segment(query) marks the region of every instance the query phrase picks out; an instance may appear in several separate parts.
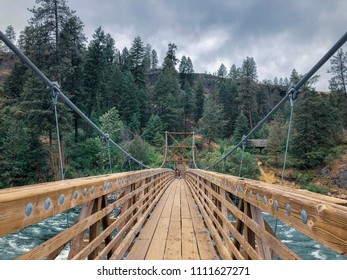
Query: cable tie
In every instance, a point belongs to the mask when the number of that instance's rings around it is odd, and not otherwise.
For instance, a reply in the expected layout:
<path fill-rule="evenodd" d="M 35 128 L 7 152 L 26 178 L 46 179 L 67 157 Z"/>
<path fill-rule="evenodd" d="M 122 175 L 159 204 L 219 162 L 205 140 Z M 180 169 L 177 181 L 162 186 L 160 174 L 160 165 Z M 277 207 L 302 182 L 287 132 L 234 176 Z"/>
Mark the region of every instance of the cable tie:
<path fill-rule="evenodd" d="M 292 107 L 293 105 L 294 107 L 294 103 L 292 106 L 292 101 L 296 100 L 298 95 L 298 91 L 299 92 L 296 88 L 295 90 L 295 87 L 291 87 L 289 91 L 289 95 Z"/>

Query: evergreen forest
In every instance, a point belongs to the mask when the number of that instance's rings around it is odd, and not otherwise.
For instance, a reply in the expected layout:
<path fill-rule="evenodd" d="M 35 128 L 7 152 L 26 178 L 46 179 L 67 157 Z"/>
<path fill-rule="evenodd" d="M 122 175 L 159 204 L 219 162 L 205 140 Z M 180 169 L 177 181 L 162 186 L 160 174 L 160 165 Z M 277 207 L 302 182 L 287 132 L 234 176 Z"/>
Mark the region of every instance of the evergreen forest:
<path fill-rule="evenodd" d="M 117 143 L 134 157 L 145 164 L 155 168 L 161 165 L 163 159 L 164 131 L 194 131 L 196 135 L 197 163 L 200 168 L 208 167 L 219 159 L 236 144 L 284 97 L 289 87 L 297 83 L 304 73 L 298 73 L 294 68 L 288 76 L 262 81 L 258 79 L 257 66 L 253 57 L 245 57 L 241 66 L 232 64 L 229 68 L 222 64 L 213 74 L 195 73 L 192 59 L 188 56 L 177 57 L 178 42 L 169 42 L 165 58 L 159 59 L 157 51 L 139 35 L 134 38 L 130 46 L 118 50 L 116 41 L 101 27 L 97 27 L 91 39 L 86 39 L 83 22 L 64 0 L 37 0 L 37 6 L 30 9 L 31 17 L 23 31 L 17 36 L 12 26 L 8 26 L 3 32 L 50 79 L 57 82 L 66 96 Z M 51 181 L 60 180 L 58 144 L 53 102 L 51 92 L 40 79 L 11 52 L 4 43 L 0 43 L 0 188 L 4 188 Z M 330 92 L 317 92 L 315 86 L 318 76 L 313 77 L 300 91 L 295 102 L 293 122 L 287 166 L 295 170 L 295 175 L 290 175 L 304 186 L 312 187 L 311 178 L 305 172 L 326 166 L 343 154 L 346 148 L 347 110 L 347 53 L 341 48 L 330 60 Z M 140 169 L 139 165 L 130 160 L 111 145 L 108 151 L 107 139 L 103 139 L 83 120 L 58 99 L 57 108 L 65 179 Z M 285 150 L 291 105 L 287 102 L 252 138 L 267 139 L 267 146 L 262 153 L 248 145 L 243 160 L 242 176 L 255 179 L 260 177 L 259 161 L 268 166 L 281 169 Z M 224 162 L 216 167 L 216 171 L 238 175 L 242 152 L 240 148 Z M 7 61 L 11 62 L 5 72 L 1 66 Z M 112 164 L 110 171 L 109 150 Z"/>

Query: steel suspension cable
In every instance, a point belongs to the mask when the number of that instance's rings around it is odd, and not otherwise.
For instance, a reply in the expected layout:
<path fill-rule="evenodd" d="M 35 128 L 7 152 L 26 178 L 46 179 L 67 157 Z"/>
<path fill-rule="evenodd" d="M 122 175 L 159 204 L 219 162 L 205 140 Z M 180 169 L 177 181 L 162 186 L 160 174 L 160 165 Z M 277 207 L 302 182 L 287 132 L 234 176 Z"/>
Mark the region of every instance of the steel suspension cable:
<path fill-rule="evenodd" d="M 289 143 L 291 132 L 292 123 L 293 117 L 293 113 L 295 104 L 295 100 L 293 98 L 294 94 L 290 94 L 289 98 L 290 100 L 290 108 L 291 106 L 290 115 L 288 129 L 286 142 L 285 153 L 284 158 L 282 171 L 280 185 L 283 186 L 284 178 L 284 174 L 286 167 L 287 157 L 288 153 Z M 278 219 L 276 218 L 274 230 L 275 236 L 277 232 L 278 220 Z"/>
<path fill-rule="evenodd" d="M 55 91 L 54 87 L 52 90 L 52 99 L 54 107 L 55 120 L 57 137 L 57 141 L 59 156 L 59 163 L 61 176 L 61 180 L 64 180 L 65 176 L 64 175 L 64 171 L 63 162 L 61 145 L 60 136 L 59 123 L 58 119 L 57 106 L 58 101 L 59 93 Z"/>
<path fill-rule="evenodd" d="M 74 111 L 83 119 L 103 137 L 106 138 L 106 133 L 104 132 L 89 118 L 60 90 L 56 83 L 52 82 L 43 72 L 39 70 L 35 64 L 22 52 L 17 48 L 0 30 L 0 38 L 31 70 L 41 78 L 46 85 L 50 88 L 58 93 L 60 98 Z M 109 138 L 109 142 L 115 146 L 123 153 L 141 166 L 145 168 L 149 169 L 152 168 L 144 164 L 132 156 L 119 145 Z"/>
<path fill-rule="evenodd" d="M 288 130 L 286 142 L 285 153 L 283 165 L 281 177 L 281 181 L 280 184 L 283 185 L 284 178 L 284 174 L 286 167 L 287 156 L 288 154 L 289 143 L 291 132 L 292 123 L 293 117 L 293 113 L 295 102 L 294 98 L 293 100 L 293 96 L 291 93 L 290 98 L 290 106 L 291 106 L 289 122 Z"/>
<path fill-rule="evenodd" d="M 57 141 L 58 148 L 59 154 L 59 163 L 61 174 L 61 180 L 63 180 L 65 179 L 64 170 L 61 144 L 60 137 L 59 123 L 58 119 L 57 106 L 58 102 L 59 92 L 56 91 L 55 88 L 52 88 L 52 99 L 54 107 L 55 121 L 56 125 Z M 66 216 L 66 223 L 68 229 L 70 227 L 69 216 L 70 211 L 68 210 L 65 212 Z"/>
<path fill-rule="evenodd" d="M 300 88 L 310 79 L 321 66 L 327 62 L 330 58 L 347 40 L 347 32 L 345 32 L 341 38 L 330 48 L 327 52 L 311 69 L 307 74 L 302 77 L 298 83 L 293 87 L 289 88 L 286 94 L 261 121 L 245 136 L 246 140 L 262 127 L 262 126 L 287 100 L 291 93 L 294 100 L 296 99 Z M 231 154 L 236 151 L 238 147 L 242 146 L 242 139 L 238 144 L 231 149 L 228 153 L 212 165 L 204 169 L 207 170 L 212 169 L 215 165 L 219 163 Z"/>
<path fill-rule="evenodd" d="M 106 138 L 105 139 L 108 153 L 108 157 L 109 165 L 110 173 L 112 173 L 112 163 L 111 156 L 109 138 L 110 140 L 109 135 L 110 134 L 106 134 Z"/>
<path fill-rule="evenodd" d="M 168 133 L 169 132 L 165 131 L 165 141 L 164 152 L 164 156 L 163 161 L 160 167 L 161 168 L 163 168 L 166 162 L 168 149 L 168 136 L 167 138 Z"/>
<path fill-rule="evenodd" d="M 195 154 L 195 132 L 193 132 L 192 141 L 192 154 L 193 164 L 194 168 L 199 169 L 196 163 Z"/>
<path fill-rule="evenodd" d="M 246 147 L 246 143 L 247 141 L 244 135 L 242 138 L 242 152 L 241 159 L 240 163 L 239 172 L 238 176 L 241 177 L 241 174 L 243 166 L 243 161 Z"/>

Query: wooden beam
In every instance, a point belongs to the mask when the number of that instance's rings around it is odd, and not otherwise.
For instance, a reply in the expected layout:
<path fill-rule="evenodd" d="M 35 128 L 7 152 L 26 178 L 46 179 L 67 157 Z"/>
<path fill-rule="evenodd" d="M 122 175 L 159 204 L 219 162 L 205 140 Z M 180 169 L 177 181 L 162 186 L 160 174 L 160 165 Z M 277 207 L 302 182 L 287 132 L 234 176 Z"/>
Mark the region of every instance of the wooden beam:
<path fill-rule="evenodd" d="M 137 171 L 83 178 L 26 186 L 0 190 L 0 237 L 18 230 L 75 207 L 86 203 L 104 195 L 107 195 L 113 192 L 122 190 L 128 185 L 142 181 L 147 177 L 162 174 L 174 174 L 171 169 L 153 169 Z"/>
<path fill-rule="evenodd" d="M 189 170 L 186 174 L 194 174 L 203 180 L 210 181 L 224 189 L 230 193 L 246 201 L 305 234 L 328 247 L 343 255 L 347 255 L 347 212 L 346 201 L 318 194 L 303 190 L 299 190 L 288 188 L 278 185 L 273 185 L 261 182 L 208 171 L 198 170 Z"/>

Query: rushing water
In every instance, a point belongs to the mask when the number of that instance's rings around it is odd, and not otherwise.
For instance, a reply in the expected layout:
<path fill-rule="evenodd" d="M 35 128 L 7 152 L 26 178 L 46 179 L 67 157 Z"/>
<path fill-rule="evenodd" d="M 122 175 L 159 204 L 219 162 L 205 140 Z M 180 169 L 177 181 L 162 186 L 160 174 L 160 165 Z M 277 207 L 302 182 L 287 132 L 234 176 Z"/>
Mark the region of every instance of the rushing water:
<path fill-rule="evenodd" d="M 3 237 L 0 237 L 0 260 L 9 260 L 14 259 L 20 255 L 25 253 L 32 249 L 66 229 L 77 221 L 80 209 L 79 207 L 66 213 L 62 213 L 39 223 Z M 346 260 L 347 258 L 341 256 L 335 252 L 303 234 L 288 226 L 278 221 L 276 232 L 278 237 L 287 246 L 302 258 L 308 260 Z M 275 220 L 271 215 L 264 214 L 265 218 L 274 230 Z M 69 245 L 67 245 L 57 259 L 66 259 L 69 249 Z"/>

